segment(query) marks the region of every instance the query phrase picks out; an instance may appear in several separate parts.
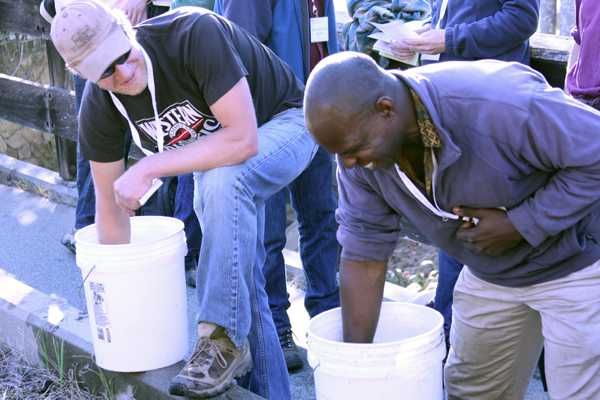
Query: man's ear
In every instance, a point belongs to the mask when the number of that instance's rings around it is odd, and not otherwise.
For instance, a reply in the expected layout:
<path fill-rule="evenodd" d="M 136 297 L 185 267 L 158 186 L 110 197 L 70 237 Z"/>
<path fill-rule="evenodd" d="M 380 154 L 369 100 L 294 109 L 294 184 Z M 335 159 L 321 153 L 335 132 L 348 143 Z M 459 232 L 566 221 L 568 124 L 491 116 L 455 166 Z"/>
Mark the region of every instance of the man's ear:
<path fill-rule="evenodd" d="M 384 117 L 389 117 L 393 111 L 394 109 L 394 104 L 391 98 L 387 96 L 381 96 L 376 100 L 375 104 L 375 108 L 377 112 L 383 114 Z"/>

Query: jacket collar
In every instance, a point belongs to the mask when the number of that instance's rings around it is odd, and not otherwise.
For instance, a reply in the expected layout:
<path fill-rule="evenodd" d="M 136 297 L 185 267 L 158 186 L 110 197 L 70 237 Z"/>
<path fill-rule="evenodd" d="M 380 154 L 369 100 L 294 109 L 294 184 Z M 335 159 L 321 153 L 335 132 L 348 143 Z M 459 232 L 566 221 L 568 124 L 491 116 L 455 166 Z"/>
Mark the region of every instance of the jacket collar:
<path fill-rule="evenodd" d="M 462 153 L 460 148 L 454 142 L 451 138 L 448 132 L 442 124 L 437 104 L 439 104 L 438 98 L 435 87 L 431 83 L 427 76 L 419 73 L 417 68 L 402 71 L 398 70 L 390 71 L 395 77 L 406 84 L 416 93 L 427 110 L 432 121 L 435 126 L 442 143 L 442 148 L 438 158 L 438 174 L 460 158 Z"/>

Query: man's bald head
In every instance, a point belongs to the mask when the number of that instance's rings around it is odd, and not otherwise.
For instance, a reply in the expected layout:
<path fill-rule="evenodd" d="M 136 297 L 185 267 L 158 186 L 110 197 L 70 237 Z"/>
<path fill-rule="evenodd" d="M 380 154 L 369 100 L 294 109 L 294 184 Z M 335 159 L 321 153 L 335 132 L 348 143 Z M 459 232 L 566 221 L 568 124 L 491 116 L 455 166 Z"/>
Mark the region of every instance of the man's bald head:
<path fill-rule="evenodd" d="M 324 120 L 338 119 L 341 124 L 345 120 L 357 117 L 374 110 L 374 105 L 377 99 L 384 94 L 386 73 L 369 57 L 361 53 L 351 52 L 341 52 L 326 58 L 320 62 L 310 75 L 305 89 L 304 106 L 307 126 L 311 132 L 316 133 L 320 131 L 317 127 Z"/>
<path fill-rule="evenodd" d="M 343 52 L 328 57 L 321 61 L 309 77 L 305 91 L 304 106 L 306 125 L 318 143 L 330 152 L 338 154 L 346 167 L 357 165 L 373 168 L 387 168 L 396 163 L 403 144 L 413 136 L 417 128 L 412 101 L 408 87 L 394 75 L 382 69 L 368 56 L 353 52 Z"/>

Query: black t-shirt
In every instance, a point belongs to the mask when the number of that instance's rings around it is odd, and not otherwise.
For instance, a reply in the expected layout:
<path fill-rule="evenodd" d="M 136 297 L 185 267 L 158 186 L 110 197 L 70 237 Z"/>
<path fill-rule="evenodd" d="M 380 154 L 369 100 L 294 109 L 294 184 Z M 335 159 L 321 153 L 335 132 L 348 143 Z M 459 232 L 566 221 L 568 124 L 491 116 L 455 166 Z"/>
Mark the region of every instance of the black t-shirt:
<path fill-rule="evenodd" d="M 253 100 L 259 127 L 275 115 L 289 108 L 302 106 L 303 86 L 291 69 L 264 45 L 240 28 L 210 11 L 193 7 L 183 7 L 146 21 L 136 27 L 136 37 L 151 59 L 155 78 L 157 106 L 166 150 L 184 145 L 203 135 L 217 131 L 221 126 L 208 108 L 225 94 L 243 77 L 247 78 Z M 83 156 L 90 160 L 101 162 L 117 161 L 123 157 L 127 122 L 114 105 L 108 93 L 92 83 L 88 83 L 85 90 L 79 118 L 80 128 L 80 145 Z M 143 148 L 157 152 L 157 143 L 148 132 L 154 132 L 155 119 L 149 92 L 147 88 L 137 96 L 116 95 L 127 111 L 128 116 L 137 127 Z"/>

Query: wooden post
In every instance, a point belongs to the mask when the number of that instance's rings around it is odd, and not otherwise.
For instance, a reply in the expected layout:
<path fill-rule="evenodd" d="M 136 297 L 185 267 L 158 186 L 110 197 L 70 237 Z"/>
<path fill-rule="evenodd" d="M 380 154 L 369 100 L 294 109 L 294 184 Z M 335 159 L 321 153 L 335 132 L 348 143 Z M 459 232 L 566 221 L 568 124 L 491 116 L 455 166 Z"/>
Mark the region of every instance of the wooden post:
<path fill-rule="evenodd" d="M 76 143 L 61 137 L 55 135 L 55 140 L 59 174 L 62 179 L 72 181 L 76 179 Z M 50 84 L 55 87 L 66 88 L 70 87 L 70 75 L 67 71 L 64 62 L 59 54 L 50 40 L 46 40 L 46 44 L 49 72 Z M 54 124 L 51 118 L 51 114 L 48 112 L 47 124 L 46 125 L 49 132 L 53 133 Z M 48 97 L 47 102 L 47 109 L 49 110 L 52 99 Z"/>
<path fill-rule="evenodd" d="M 559 35 L 569 35 L 570 31 L 575 24 L 575 4 L 574 0 L 561 0 L 560 3 L 560 13 L 559 11 L 560 18 Z"/>
<path fill-rule="evenodd" d="M 540 0 L 540 14 L 539 31 L 543 33 L 553 34 L 557 33 L 556 32 L 557 5 L 556 0 Z"/>

